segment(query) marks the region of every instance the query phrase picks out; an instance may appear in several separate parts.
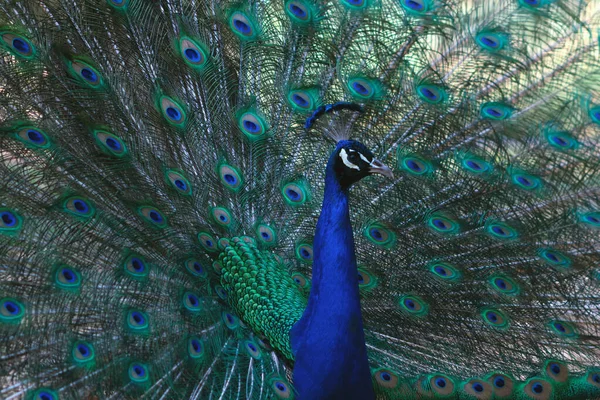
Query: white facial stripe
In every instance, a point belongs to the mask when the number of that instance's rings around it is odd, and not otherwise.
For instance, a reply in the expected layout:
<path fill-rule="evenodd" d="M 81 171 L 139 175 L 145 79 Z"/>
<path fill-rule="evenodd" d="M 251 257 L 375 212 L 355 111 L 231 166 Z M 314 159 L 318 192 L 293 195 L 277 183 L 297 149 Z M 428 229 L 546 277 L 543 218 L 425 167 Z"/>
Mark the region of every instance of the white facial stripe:
<path fill-rule="evenodd" d="M 343 162 L 346 166 L 350 168 L 359 170 L 360 172 L 360 168 L 356 165 L 352 163 L 348 160 L 348 154 L 347 154 L 345 149 L 342 148 L 340 152 L 340 157 L 341 157 Z"/>
<path fill-rule="evenodd" d="M 371 164 L 370 163 L 370 161 L 364 156 L 359 152 L 360 153 L 358 153 L 361 159 L 367 163 Z"/>

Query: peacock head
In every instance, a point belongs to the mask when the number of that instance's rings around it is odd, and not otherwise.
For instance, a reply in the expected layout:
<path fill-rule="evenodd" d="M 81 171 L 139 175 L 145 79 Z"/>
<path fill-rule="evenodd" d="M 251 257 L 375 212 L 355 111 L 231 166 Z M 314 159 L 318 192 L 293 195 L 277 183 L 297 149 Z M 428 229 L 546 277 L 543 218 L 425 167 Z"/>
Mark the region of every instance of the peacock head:
<path fill-rule="evenodd" d="M 351 140 L 343 140 L 338 142 L 335 150 L 332 155 L 331 160 L 336 179 L 340 184 L 343 189 L 347 189 L 353 184 L 365 177 L 372 174 L 380 174 L 389 178 L 393 178 L 393 173 L 391 169 L 375 158 L 371 151 L 363 144 L 357 141 Z"/>

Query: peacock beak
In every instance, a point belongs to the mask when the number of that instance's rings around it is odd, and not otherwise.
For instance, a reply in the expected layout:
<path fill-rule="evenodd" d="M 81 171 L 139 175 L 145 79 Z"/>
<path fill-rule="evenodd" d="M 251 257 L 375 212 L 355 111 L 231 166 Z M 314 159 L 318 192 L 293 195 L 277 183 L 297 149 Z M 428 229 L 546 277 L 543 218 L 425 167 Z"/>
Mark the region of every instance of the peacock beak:
<path fill-rule="evenodd" d="M 369 174 L 380 174 L 388 178 L 393 178 L 394 176 L 392 170 L 387 166 L 380 161 L 374 158 L 370 164 Z"/>

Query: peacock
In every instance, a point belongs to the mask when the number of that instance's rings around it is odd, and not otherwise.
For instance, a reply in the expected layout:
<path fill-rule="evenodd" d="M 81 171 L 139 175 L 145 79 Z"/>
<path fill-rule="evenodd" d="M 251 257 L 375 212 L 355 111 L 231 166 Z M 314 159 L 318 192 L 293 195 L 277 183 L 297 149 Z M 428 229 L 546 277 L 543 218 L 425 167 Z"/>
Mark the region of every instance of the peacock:
<path fill-rule="evenodd" d="M 600 2 L 591 0 L 1 0 L 0 11 L 0 398 L 9 400 L 112 399 L 282 399 L 316 400 L 429 399 L 600 399 Z"/>

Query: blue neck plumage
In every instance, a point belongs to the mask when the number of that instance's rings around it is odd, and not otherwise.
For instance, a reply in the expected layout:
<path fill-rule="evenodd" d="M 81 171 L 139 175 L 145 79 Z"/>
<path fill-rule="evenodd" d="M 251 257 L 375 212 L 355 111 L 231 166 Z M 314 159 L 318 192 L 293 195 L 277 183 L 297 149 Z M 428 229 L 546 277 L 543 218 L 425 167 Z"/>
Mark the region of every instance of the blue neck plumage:
<path fill-rule="evenodd" d="M 327 165 L 324 200 L 314 239 L 314 259 L 312 273 L 312 285 L 307 308 L 301 319 L 293 328 L 291 332 L 292 348 L 295 356 L 294 377 L 294 385 L 301 399 L 355 399 L 366 400 L 374 398 L 365 344 L 361 312 L 355 252 L 348 202 L 348 190 L 342 188 L 337 180 L 333 167 L 336 151 Z"/>

